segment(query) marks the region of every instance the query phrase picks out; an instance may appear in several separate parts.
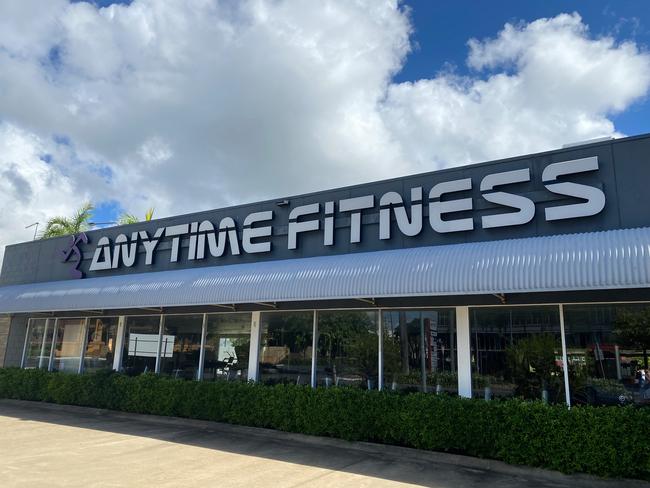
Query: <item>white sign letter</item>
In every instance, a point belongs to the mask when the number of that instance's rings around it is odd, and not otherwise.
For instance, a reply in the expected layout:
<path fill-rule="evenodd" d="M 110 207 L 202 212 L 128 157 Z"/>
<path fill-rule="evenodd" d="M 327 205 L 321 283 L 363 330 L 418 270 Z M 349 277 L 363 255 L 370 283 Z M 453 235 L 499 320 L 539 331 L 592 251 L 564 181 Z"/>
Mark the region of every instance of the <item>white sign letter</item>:
<path fill-rule="evenodd" d="M 365 196 L 339 200 L 339 211 L 344 212 L 351 212 L 350 221 L 350 243 L 357 243 L 361 241 L 361 210 L 366 209 L 374 208 L 374 195 Z"/>
<path fill-rule="evenodd" d="M 170 258 L 170 262 L 176 262 L 178 261 L 180 245 L 181 235 L 187 234 L 189 231 L 189 224 L 179 224 L 181 225 L 167 226 L 165 232 L 166 236 L 173 237 L 172 242 L 171 254 Z"/>
<path fill-rule="evenodd" d="M 429 194 L 430 201 L 429 206 L 429 214 L 430 224 L 434 231 L 444 233 L 473 230 L 474 226 L 472 217 L 468 218 L 445 221 L 442 220 L 442 215 L 448 213 L 463 211 L 472 210 L 472 197 L 442 202 L 438 199 L 444 194 L 473 189 L 471 177 L 463 179 L 439 183 L 432 188 Z"/>
<path fill-rule="evenodd" d="M 98 241 L 89 270 L 93 271 L 111 269 L 111 265 L 112 261 L 111 256 L 110 240 L 106 237 L 101 237 Z"/>
<path fill-rule="evenodd" d="M 522 196 L 500 191 L 484 193 L 483 198 L 492 203 L 517 209 L 519 211 L 486 216 L 482 216 L 482 228 L 490 228 L 519 225 L 525 224 L 529 222 L 534 218 L 535 212 L 535 206 L 533 201 L 528 198 Z M 480 188 L 481 192 L 487 192 L 492 190 L 497 186 L 530 181 L 530 169 L 527 168 L 518 170 L 486 175 L 481 182 Z"/>
<path fill-rule="evenodd" d="M 390 213 L 392 208 L 395 214 L 397 224 L 400 231 L 407 236 L 414 236 L 420 233 L 422 229 L 423 212 L 422 205 L 422 187 L 411 188 L 411 219 L 409 220 L 401 195 L 396 192 L 389 192 L 383 195 L 380 200 L 380 240 L 390 239 L 391 228 L 390 223 Z"/>
<path fill-rule="evenodd" d="M 574 204 L 551 207 L 545 209 L 546 220 L 550 221 L 590 216 L 595 215 L 602 211 L 605 205 L 605 196 L 601 189 L 590 186 L 569 182 L 552 183 L 561 176 L 597 170 L 599 169 L 597 156 L 549 164 L 542 173 L 542 179 L 547 189 L 554 193 L 586 200 L 586 202 Z"/>
<path fill-rule="evenodd" d="M 297 249 L 297 234 L 303 232 L 319 230 L 320 223 L 319 220 L 310 220 L 298 222 L 297 219 L 302 216 L 316 214 L 320 212 L 320 204 L 318 203 L 311 204 L 300 206 L 292 209 L 289 215 L 288 236 L 288 249 Z"/>
<path fill-rule="evenodd" d="M 252 225 L 256 222 L 268 221 L 273 219 L 273 211 L 264 211 L 249 214 L 244 221 L 243 237 L 242 242 L 242 247 L 246 253 L 254 253 L 269 252 L 271 249 L 271 242 L 251 243 L 252 239 L 262 237 L 272 236 L 272 226 L 270 225 L 253 228 Z"/>
<path fill-rule="evenodd" d="M 145 265 L 152 265 L 153 261 L 153 254 L 164 232 L 165 228 L 158 228 L 155 232 L 153 237 L 149 238 L 147 231 L 140 231 L 139 234 L 145 250 Z"/>

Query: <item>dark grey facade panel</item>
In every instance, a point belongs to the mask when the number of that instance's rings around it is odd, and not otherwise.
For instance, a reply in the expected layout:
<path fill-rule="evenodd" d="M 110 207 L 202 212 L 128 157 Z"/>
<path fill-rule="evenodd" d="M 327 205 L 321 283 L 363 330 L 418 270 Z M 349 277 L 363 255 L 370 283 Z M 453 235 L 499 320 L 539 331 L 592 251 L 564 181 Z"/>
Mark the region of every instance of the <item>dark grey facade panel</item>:
<path fill-rule="evenodd" d="M 612 145 L 613 158 L 616 162 L 615 182 L 619 204 L 619 219 L 621 227 L 629 228 L 647 226 L 650 215 L 650 138 L 643 138 L 629 141 L 625 144 Z"/>
<path fill-rule="evenodd" d="M 7 348 L 7 345 L 10 328 L 11 321 L 11 317 L 8 315 L 2 315 L 0 318 L 0 366 L 4 365 L 5 356 Z"/>
<path fill-rule="evenodd" d="M 89 244 L 79 245 L 84 257 L 79 268 L 87 278 L 114 275 L 213 266 L 404 248 L 551 235 L 646 226 L 650 226 L 650 193 L 646 189 L 646 182 L 650 180 L 650 135 L 640 136 L 461 167 L 331 190 L 179 216 L 88 232 Z M 238 239 L 241 247 L 244 220 L 252 212 L 273 211 L 272 236 L 254 242 L 271 242 L 271 252 L 233 255 L 227 250 L 222 257 L 212 257 L 208 252 L 204 259 L 188 260 L 189 237 L 182 238 L 179 262 L 171 262 L 172 240 L 164 236 L 156 250 L 153 266 L 144 265 L 145 252 L 139 245 L 135 262 L 131 267 L 94 271 L 89 270 L 98 239 L 106 235 L 112 244 L 120 233 L 130 237 L 132 232 L 145 231 L 151 236 L 158 228 L 208 220 L 217 226 L 223 217 L 230 217 L 236 222 Z M 56 238 L 10 246 L 6 248 L 0 283 L 6 285 L 64 280 L 71 279 L 71 263 L 62 263 L 62 250 L 66 248 L 70 238 Z M 603 192 L 606 200 L 603 210 L 592 216 L 564 220 L 546 221 L 545 210 L 555 206 L 580 203 L 585 201 L 551 192 L 542 177 L 543 170 L 553 163 L 593 157 L 598 157 L 598 170 L 578 173 L 558 178 L 559 182 L 567 181 L 590 186 Z M 530 170 L 530 181 L 509 184 L 495 189 L 528 198 L 535 203 L 535 215 L 527 224 L 506 227 L 482 228 L 482 217 L 513 212 L 511 208 L 489 202 L 479 186 L 487 175 L 515 170 Z M 472 189 L 441 195 L 440 202 L 471 197 L 472 210 L 446 214 L 445 219 L 472 219 L 474 230 L 444 233 L 436 232 L 429 223 L 429 192 L 436 184 L 464 178 L 471 178 Z M 400 232 L 395 221 L 395 214 L 391 211 L 391 239 L 379 240 L 380 198 L 388 192 L 397 192 L 404 200 L 407 213 L 411 212 L 411 189 L 422 187 L 423 203 L 423 223 L 421 232 L 409 237 Z M 288 249 L 289 214 L 297 206 L 319 203 L 320 213 L 307 219 L 318 218 L 321 230 L 299 233 L 297 249 Z M 374 207 L 362 211 L 360 242 L 351 244 L 351 213 L 339 211 L 340 200 L 370 195 L 374 197 Z M 325 202 L 335 202 L 333 246 L 324 245 Z M 277 205 L 287 199 L 288 205 Z"/>
<path fill-rule="evenodd" d="M 27 325 L 28 317 L 24 315 L 16 315 L 11 318 L 11 322 L 4 359 L 4 363 L 3 367 L 20 367 L 25 341 L 25 337 L 27 330 Z"/>

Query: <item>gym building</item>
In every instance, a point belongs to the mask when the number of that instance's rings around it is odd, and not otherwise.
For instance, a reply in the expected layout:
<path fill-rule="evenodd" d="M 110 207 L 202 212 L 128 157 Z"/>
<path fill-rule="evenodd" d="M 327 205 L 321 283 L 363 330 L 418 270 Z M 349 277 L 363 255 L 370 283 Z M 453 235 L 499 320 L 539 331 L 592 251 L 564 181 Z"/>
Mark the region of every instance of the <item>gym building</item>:
<path fill-rule="evenodd" d="M 12 245 L 6 247 L 0 280 L 0 366 L 38 368 L 74 374 L 113 369 L 132 376 L 148 372 L 187 380 L 284 382 L 322 387 L 421 391 L 482 398 L 516 396 L 553 402 L 611 404 L 644 401 L 650 397 L 640 373 L 647 368 L 650 328 L 650 134 L 567 147 L 563 149 L 337 189 Z"/>

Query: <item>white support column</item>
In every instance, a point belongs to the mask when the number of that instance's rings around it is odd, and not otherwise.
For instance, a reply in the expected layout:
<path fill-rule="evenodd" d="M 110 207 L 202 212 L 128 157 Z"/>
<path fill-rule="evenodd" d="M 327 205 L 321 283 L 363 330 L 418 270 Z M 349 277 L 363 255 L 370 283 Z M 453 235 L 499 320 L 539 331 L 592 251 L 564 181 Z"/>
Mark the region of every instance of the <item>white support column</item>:
<path fill-rule="evenodd" d="M 318 310 L 314 310 L 313 315 L 313 330 L 312 349 L 311 372 L 311 387 L 314 388 L 317 386 L 317 358 L 318 336 Z"/>
<path fill-rule="evenodd" d="M 164 332 L 164 327 L 165 315 L 161 314 L 159 324 L 159 333 L 157 349 L 157 353 L 155 367 L 155 373 L 158 374 L 160 373 L 161 361 L 161 354 L 162 340 Z"/>
<path fill-rule="evenodd" d="M 113 371 L 119 371 L 121 370 L 125 333 L 125 328 L 126 316 L 119 316 L 115 343 L 114 350 Z"/>
<path fill-rule="evenodd" d="M 261 312 L 252 312 L 251 321 L 251 330 L 249 354 L 248 377 L 248 381 L 257 382 L 259 374 L 259 355 L 261 335 L 261 329 L 260 322 Z"/>
<path fill-rule="evenodd" d="M 52 371 L 54 359 L 56 343 L 58 331 L 58 325 L 60 319 L 56 318 L 54 324 L 50 352 L 48 366 L 47 370 Z"/>
<path fill-rule="evenodd" d="M 615 358 L 616 362 L 617 380 L 620 381 L 622 380 L 621 359 L 619 345 L 615 343 Z"/>
<path fill-rule="evenodd" d="M 568 367 L 568 358 L 567 353 L 565 333 L 564 312 L 563 304 L 559 304 L 559 313 L 561 334 L 561 338 L 563 361 L 564 384 L 565 390 L 565 397 L 566 403 L 569 409 L 571 407 L 570 388 L 569 384 Z"/>
<path fill-rule="evenodd" d="M 54 329 L 54 324 L 56 319 L 51 319 L 46 319 L 45 327 L 41 344 L 41 348 L 37 368 L 42 369 L 44 368 L 49 370 L 49 361 L 51 354 L 51 348 L 48 354 L 48 359 L 46 365 L 43 360 L 44 356 L 45 358 L 47 336 L 49 332 L 50 328 Z M 54 336 L 52 334 L 52 341 Z M 49 345 L 52 347 L 52 344 Z"/>
<path fill-rule="evenodd" d="M 20 366 L 21 369 L 24 369 L 25 365 L 28 341 L 30 332 L 32 319 L 28 319 L 26 330 L 24 343 Z"/>
<path fill-rule="evenodd" d="M 471 361 L 470 327 L 469 320 L 469 307 L 456 307 L 457 352 L 458 358 L 458 393 L 460 397 L 472 398 L 472 384 Z"/>
<path fill-rule="evenodd" d="M 380 392 L 383 388 L 383 379 L 384 375 L 383 368 L 384 364 L 383 343 L 383 322 L 382 311 L 380 308 L 378 311 L 378 328 L 377 326 L 378 334 L 378 389 Z"/>
<path fill-rule="evenodd" d="M 420 335 L 420 351 L 422 351 L 420 354 L 420 358 L 421 386 L 422 392 L 427 393 L 427 378 L 426 357 L 426 353 L 425 353 L 427 346 L 426 347 L 427 341 L 425 335 L 424 320 L 422 312 L 419 313 Z"/>
<path fill-rule="evenodd" d="M 207 331 L 207 324 L 208 316 L 204 312 L 203 316 L 201 338 L 199 359 L 199 363 L 197 371 L 197 380 L 203 380 L 203 372 L 205 352 L 205 343 Z"/>
<path fill-rule="evenodd" d="M 83 373 L 85 350 L 86 352 L 88 334 L 89 322 L 90 319 L 87 316 L 84 320 L 84 323 L 82 327 L 81 349 L 79 357 L 78 375 Z"/>

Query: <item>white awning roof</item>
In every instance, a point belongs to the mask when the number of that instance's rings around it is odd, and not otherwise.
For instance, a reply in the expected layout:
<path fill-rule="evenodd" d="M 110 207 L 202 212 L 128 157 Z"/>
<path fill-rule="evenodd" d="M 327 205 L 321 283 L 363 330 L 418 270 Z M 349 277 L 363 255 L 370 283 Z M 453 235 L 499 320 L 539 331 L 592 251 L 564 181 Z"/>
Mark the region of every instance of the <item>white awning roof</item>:
<path fill-rule="evenodd" d="M 600 232 L 426 247 L 210 267 L 0 287 L 0 313 L 95 310 L 126 308 L 159 307 L 367 298 L 591 290 L 650 287 L 650 227 Z"/>

